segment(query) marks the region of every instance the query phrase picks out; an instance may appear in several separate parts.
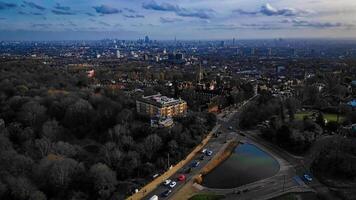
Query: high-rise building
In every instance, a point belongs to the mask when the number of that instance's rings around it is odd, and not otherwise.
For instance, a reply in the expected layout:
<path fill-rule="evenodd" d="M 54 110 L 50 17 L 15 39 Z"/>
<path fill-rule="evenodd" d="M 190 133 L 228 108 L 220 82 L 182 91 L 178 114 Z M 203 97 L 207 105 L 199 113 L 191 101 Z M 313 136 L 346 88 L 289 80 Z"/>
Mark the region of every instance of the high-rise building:
<path fill-rule="evenodd" d="M 145 36 L 145 40 L 144 41 L 145 43 L 149 43 L 150 41 L 149 37 L 147 36 Z"/>
<path fill-rule="evenodd" d="M 121 58 L 121 54 L 119 50 L 116 51 L 116 56 L 117 58 Z"/>

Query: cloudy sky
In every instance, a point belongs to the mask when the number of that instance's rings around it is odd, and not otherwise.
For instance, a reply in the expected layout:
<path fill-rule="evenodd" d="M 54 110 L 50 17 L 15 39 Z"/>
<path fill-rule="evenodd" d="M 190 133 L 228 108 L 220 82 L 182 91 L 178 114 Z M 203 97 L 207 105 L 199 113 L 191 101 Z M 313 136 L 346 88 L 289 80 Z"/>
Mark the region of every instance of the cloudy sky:
<path fill-rule="evenodd" d="M 110 38 L 133 39 L 147 35 L 154 39 L 173 39 L 176 35 L 177 39 L 198 39 L 259 38 L 356 38 L 356 0 L 350 0 L 0 0 L 0 40 L 22 39 L 26 40 L 77 39 L 93 39 Z"/>

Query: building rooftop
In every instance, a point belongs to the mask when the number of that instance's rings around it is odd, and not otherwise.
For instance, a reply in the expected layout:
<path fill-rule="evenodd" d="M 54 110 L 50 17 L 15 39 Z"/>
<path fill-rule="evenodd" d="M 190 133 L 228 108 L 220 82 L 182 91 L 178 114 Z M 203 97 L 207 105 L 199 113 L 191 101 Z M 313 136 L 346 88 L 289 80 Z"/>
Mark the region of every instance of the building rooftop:
<path fill-rule="evenodd" d="M 161 94 L 155 94 L 157 95 L 146 96 L 141 98 L 140 101 L 146 102 L 147 103 L 156 105 L 160 107 L 169 106 L 182 102 L 184 100 L 178 99 L 170 98 L 166 96 L 162 96 Z"/>

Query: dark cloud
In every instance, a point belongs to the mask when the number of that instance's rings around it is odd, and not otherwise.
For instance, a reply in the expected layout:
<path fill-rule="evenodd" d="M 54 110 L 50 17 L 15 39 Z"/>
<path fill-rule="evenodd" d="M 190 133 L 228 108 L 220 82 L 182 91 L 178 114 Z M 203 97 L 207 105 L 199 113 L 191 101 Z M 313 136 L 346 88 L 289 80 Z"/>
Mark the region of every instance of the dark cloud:
<path fill-rule="evenodd" d="M 73 21 L 68 21 L 68 25 L 70 26 L 77 27 L 78 25 L 72 22 Z"/>
<path fill-rule="evenodd" d="M 53 25 L 51 24 L 32 24 L 32 27 L 37 28 L 49 28 Z"/>
<path fill-rule="evenodd" d="M 126 10 L 128 12 L 132 13 L 136 13 L 136 11 L 132 9 L 128 8 L 124 8 L 124 10 Z"/>
<path fill-rule="evenodd" d="M 259 12 L 251 11 L 246 11 L 241 9 L 237 9 L 233 11 L 233 12 L 243 15 L 255 15 L 259 14 Z"/>
<path fill-rule="evenodd" d="M 172 23 L 184 21 L 182 19 L 178 18 L 172 18 L 160 17 L 160 22 L 163 23 Z"/>
<path fill-rule="evenodd" d="M 29 14 L 37 16 L 43 16 L 45 14 L 36 12 L 32 12 Z"/>
<path fill-rule="evenodd" d="M 76 13 L 70 11 L 58 10 L 52 10 L 52 13 L 56 15 L 76 15 Z"/>
<path fill-rule="evenodd" d="M 246 24 L 237 25 L 231 24 L 227 24 L 209 25 L 205 26 L 202 28 L 200 29 L 207 30 L 229 30 L 227 31 L 236 30 L 278 30 L 286 28 L 276 24 L 267 24 L 249 23 L 244 23 Z"/>
<path fill-rule="evenodd" d="M 106 14 L 114 14 L 121 13 L 122 11 L 113 7 L 106 5 L 103 5 L 99 6 L 93 7 L 96 11 L 97 13 L 105 15 Z"/>
<path fill-rule="evenodd" d="M 111 25 L 105 22 L 101 21 L 97 22 L 101 25 L 107 26 L 111 26 Z"/>
<path fill-rule="evenodd" d="M 0 10 L 11 9 L 12 8 L 16 8 L 17 6 L 17 4 L 11 3 L 1 2 L 0 0 Z"/>
<path fill-rule="evenodd" d="M 287 8 L 279 9 L 272 6 L 271 4 L 267 3 L 261 7 L 259 11 L 248 11 L 240 9 L 237 9 L 232 12 L 234 12 L 243 15 L 256 15 L 275 16 L 289 16 L 287 17 L 296 16 L 305 15 L 309 13 L 308 11 L 299 10 L 292 8 Z"/>
<path fill-rule="evenodd" d="M 143 3 L 143 8 L 147 9 L 148 10 L 165 11 L 171 11 L 175 12 L 179 10 L 180 10 L 179 6 L 168 3 L 165 3 L 159 4 L 155 1 L 149 1 L 151 2 L 147 2 Z"/>
<path fill-rule="evenodd" d="M 92 17 L 97 16 L 95 14 L 87 12 L 88 13 L 84 13 L 87 15 Z"/>
<path fill-rule="evenodd" d="M 295 19 L 287 19 L 282 21 L 282 23 L 285 23 L 292 24 L 292 26 L 297 27 L 305 27 L 321 29 L 334 28 L 351 28 L 355 26 L 351 24 L 346 24 L 338 22 L 319 22 L 303 20 Z"/>
<path fill-rule="evenodd" d="M 57 10 L 68 11 L 72 9 L 68 6 L 63 6 L 58 3 L 56 3 L 56 6 L 54 8 Z"/>
<path fill-rule="evenodd" d="M 27 15 L 29 14 L 23 11 L 18 11 L 18 14 L 23 15 Z"/>
<path fill-rule="evenodd" d="M 142 7 L 145 9 L 150 10 L 160 11 L 173 12 L 177 15 L 179 16 L 186 17 L 194 17 L 204 19 L 209 19 L 213 16 L 211 16 L 214 11 L 212 10 L 205 10 L 201 9 L 197 10 L 190 10 L 183 8 L 182 8 L 177 5 L 172 4 L 168 3 L 163 3 L 159 4 L 155 1 L 154 0 L 149 2 L 143 3 Z"/>
<path fill-rule="evenodd" d="M 25 1 L 23 1 L 23 3 L 31 8 L 37 9 L 42 11 L 46 9 L 46 8 L 37 4 L 33 2 Z"/>
<path fill-rule="evenodd" d="M 129 18 L 143 18 L 146 16 L 137 14 L 135 15 L 123 15 L 124 17 Z"/>

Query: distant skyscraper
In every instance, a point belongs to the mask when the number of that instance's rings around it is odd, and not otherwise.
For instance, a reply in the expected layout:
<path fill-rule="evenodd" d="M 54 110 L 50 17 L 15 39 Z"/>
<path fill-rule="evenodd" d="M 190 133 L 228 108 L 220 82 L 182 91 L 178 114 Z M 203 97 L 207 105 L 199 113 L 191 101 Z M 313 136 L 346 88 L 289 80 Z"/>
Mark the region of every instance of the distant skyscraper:
<path fill-rule="evenodd" d="M 232 41 L 233 44 L 231 45 L 235 46 L 235 43 L 236 41 L 234 37 Z"/>
<path fill-rule="evenodd" d="M 149 43 L 150 41 L 149 37 L 147 36 L 145 36 L 145 41 L 144 39 L 145 43 Z"/>

